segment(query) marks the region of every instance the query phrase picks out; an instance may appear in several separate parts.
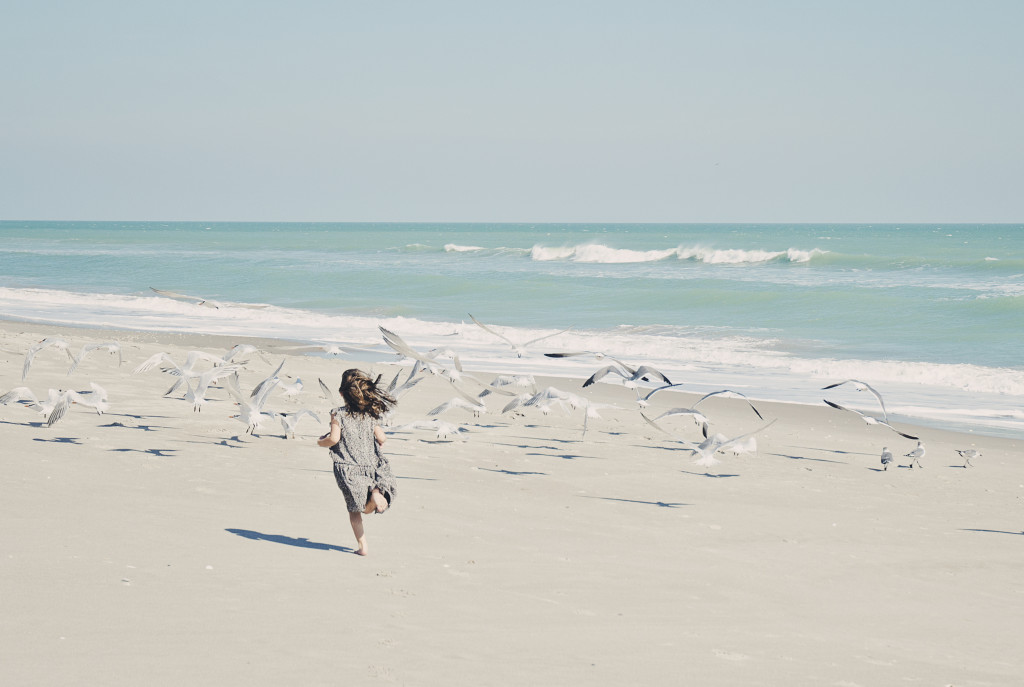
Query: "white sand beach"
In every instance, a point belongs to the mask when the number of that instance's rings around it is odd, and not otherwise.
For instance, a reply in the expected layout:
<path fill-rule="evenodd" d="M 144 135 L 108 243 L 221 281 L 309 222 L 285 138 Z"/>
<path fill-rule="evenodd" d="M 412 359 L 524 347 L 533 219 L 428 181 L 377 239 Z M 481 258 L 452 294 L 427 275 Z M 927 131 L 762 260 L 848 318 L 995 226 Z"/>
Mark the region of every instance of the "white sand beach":
<path fill-rule="evenodd" d="M 392 432 L 385 446 L 400 488 L 391 510 L 365 519 L 370 555 L 359 557 L 328 455 L 314 441 L 327 427 L 304 418 L 293 441 L 273 422 L 256 436 L 247 435 L 227 394 L 216 388 L 199 414 L 179 394 L 162 396 L 174 379 L 156 369 L 132 375 L 135 366 L 163 349 L 180 362 L 191 349 L 221 355 L 241 340 L 222 337 L 76 329 L 3 321 L 0 325 L 0 394 L 23 385 L 44 397 L 48 388 L 87 391 L 94 381 L 109 392 L 110 409 L 103 416 L 78 405 L 50 428 L 39 413 L 20 404 L 0 406 L 3 479 L 0 483 L 0 683 L 7 685 L 286 685 L 385 684 L 408 685 L 1020 685 L 1024 679 L 1019 633 L 1024 624 L 1024 478 L 1022 441 L 900 425 L 899 430 L 921 436 L 927 449 L 921 468 L 906 468 L 914 442 L 828 407 L 757 403 L 764 422 L 740 399 L 713 398 L 700 405 L 716 430 L 733 437 L 777 420 L 757 437 L 756 454 L 724 455 L 707 473 L 681 445 L 644 423 L 630 389 L 603 383 L 581 390 L 581 379 L 537 380 L 622 409 L 605 409 L 582 436 L 582 412 L 499 414 L 503 401 L 488 397 L 489 412 L 477 418 L 457 408 L 440 417 L 469 430 L 443 440 L 428 431 Z M 252 355 L 242 370 L 243 389 L 251 388 L 287 357 L 282 373 L 304 381 L 294 400 L 272 394 L 268 409 L 325 411 L 339 403 L 321 398 L 317 377 L 334 389 L 349 366 L 391 378 L 399 365 L 273 354 L 270 364 Z M 119 340 L 125 360 L 97 350 L 68 377 L 68 356 L 52 348 L 38 353 L 26 381 L 21 380 L 25 351 L 48 334 L 63 336 L 76 352 L 83 344 Z M 400 399 L 394 425 L 412 422 L 455 394 L 445 379 L 431 376 Z M 696 401 L 693 395 L 664 393 L 652 399 L 651 414 Z M 691 440 L 701 439 L 692 421 L 664 422 Z M 878 459 L 884 445 L 897 457 L 886 472 Z M 982 452 L 966 469 L 956 448 Z"/>

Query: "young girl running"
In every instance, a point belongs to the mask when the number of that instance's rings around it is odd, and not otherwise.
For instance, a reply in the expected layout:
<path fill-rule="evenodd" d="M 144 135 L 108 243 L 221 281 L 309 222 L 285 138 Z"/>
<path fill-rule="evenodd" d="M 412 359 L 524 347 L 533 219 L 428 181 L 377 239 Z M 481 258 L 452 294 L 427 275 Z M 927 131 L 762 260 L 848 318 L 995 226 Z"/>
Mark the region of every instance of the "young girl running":
<path fill-rule="evenodd" d="M 318 440 L 318 446 L 330 448 L 337 483 L 345 498 L 351 525 L 359 547 L 356 553 L 367 556 L 368 550 L 361 514 L 383 513 L 395 498 L 396 486 L 388 461 L 380 448 L 387 438 L 377 422 L 395 404 L 395 400 L 382 390 L 378 389 L 375 381 L 359 369 L 350 369 L 344 372 L 339 390 L 345 406 L 331 411 L 330 431 Z"/>

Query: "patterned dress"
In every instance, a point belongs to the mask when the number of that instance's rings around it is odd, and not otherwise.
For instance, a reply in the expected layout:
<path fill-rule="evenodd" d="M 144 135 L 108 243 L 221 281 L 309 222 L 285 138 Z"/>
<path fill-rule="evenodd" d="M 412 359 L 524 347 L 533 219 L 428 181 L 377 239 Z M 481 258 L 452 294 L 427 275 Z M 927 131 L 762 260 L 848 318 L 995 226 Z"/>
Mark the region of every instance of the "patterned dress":
<path fill-rule="evenodd" d="M 340 408 L 337 414 L 341 429 L 341 440 L 329 448 L 333 460 L 334 474 L 338 485 L 344 495 L 349 513 L 363 511 L 373 487 L 378 489 L 390 505 L 396 495 L 396 482 L 387 459 L 375 441 L 373 429 L 378 421 L 369 414 L 351 414 Z"/>

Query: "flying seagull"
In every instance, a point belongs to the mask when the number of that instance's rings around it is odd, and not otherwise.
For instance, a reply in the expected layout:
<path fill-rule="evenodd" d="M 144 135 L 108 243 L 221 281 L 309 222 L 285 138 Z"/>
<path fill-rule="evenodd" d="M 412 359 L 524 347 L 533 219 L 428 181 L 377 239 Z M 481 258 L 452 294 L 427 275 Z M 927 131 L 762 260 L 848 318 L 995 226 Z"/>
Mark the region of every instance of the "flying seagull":
<path fill-rule="evenodd" d="M 56 389 L 49 389 L 47 399 L 40 401 L 28 387 L 17 387 L 0 396 L 0 405 L 6 405 L 17 403 L 33 408 L 45 416 L 49 415 L 58 401 L 60 396 L 60 391 Z"/>
<path fill-rule="evenodd" d="M 549 334 L 521 343 L 514 342 L 507 337 L 482 323 L 469 313 L 469 317 L 482 329 L 508 343 L 519 358 L 522 358 L 526 352 L 526 347 L 538 342 L 566 332 L 572 329 L 572 326 L 563 330 Z"/>
<path fill-rule="evenodd" d="M 882 397 L 878 391 L 866 383 L 855 379 L 848 379 L 841 382 L 835 383 L 822 388 L 822 390 L 828 390 L 848 383 L 853 385 L 857 391 L 868 391 L 873 394 L 879 403 L 883 413 L 883 422 L 888 422 L 886 409 Z"/>
<path fill-rule="evenodd" d="M 851 412 L 856 414 L 862 418 L 866 424 L 873 425 L 881 425 L 887 427 L 905 438 L 918 441 L 918 437 L 901 432 L 888 423 L 860 412 L 854 409 L 845 407 L 827 400 L 823 399 L 824 403 L 836 409 Z"/>
<path fill-rule="evenodd" d="M 667 385 L 672 385 L 671 381 L 662 373 L 654 368 L 643 364 L 630 373 L 617 365 L 610 365 L 596 371 L 593 375 L 584 382 L 583 387 L 587 387 L 593 384 L 609 374 L 614 373 L 624 378 L 623 384 L 628 388 L 636 388 L 640 380 L 647 381 L 652 377 L 659 379 Z"/>
<path fill-rule="evenodd" d="M 72 363 L 67 372 L 68 375 L 72 374 L 77 368 L 86 355 L 95 350 L 108 350 L 111 354 L 116 353 L 118 357 L 118 365 L 120 366 L 123 362 L 120 343 L 114 342 L 105 342 L 107 343 L 87 344 L 83 346 L 77 355 L 72 358 Z"/>
<path fill-rule="evenodd" d="M 759 419 L 764 419 L 760 412 L 757 409 L 744 394 L 727 389 L 725 390 L 715 391 L 707 394 L 693 404 L 694 409 L 703 401 L 711 397 L 721 395 L 729 397 L 733 397 L 740 398 L 746 401 L 755 414 L 757 415 Z"/>
<path fill-rule="evenodd" d="M 731 438 L 727 438 L 721 434 L 716 434 L 707 438 L 699 444 L 680 439 L 668 432 L 641 412 L 641 416 L 651 425 L 666 434 L 675 438 L 683 444 L 685 448 L 698 456 L 694 463 L 699 466 L 704 467 L 706 471 L 710 467 L 720 462 L 715 456 L 715 454 L 765 430 L 774 424 L 778 419 L 774 419 L 756 430 Z"/>
<path fill-rule="evenodd" d="M 696 424 L 701 425 L 702 433 L 706 440 L 708 436 L 708 427 L 709 423 L 708 418 L 699 411 L 692 408 L 678 407 L 666 411 L 657 417 L 653 419 L 652 423 L 663 418 L 673 416 L 686 415 L 692 417 Z M 653 425 L 659 428 L 657 425 Z"/>
<path fill-rule="evenodd" d="M 22 382 L 26 379 L 36 354 L 47 348 L 55 348 L 62 351 L 74 362 L 74 358 L 69 349 L 69 345 L 64 339 L 57 337 L 46 337 L 30 347 L 26 354 L 25 360 L 23 366 Z"/>
<path fill-rule="evenodd" d="M 279 413 L 271 412 L 270 415 L 280 421 L 284 432 L 284 439 L 294 439 L 296 434 L 295 429 L 298 422 L 303 416 L 310 416 L 318 422 L 322 422 L 320 416 L 312 410 L 306 409 L 302 409 L 292 413 Z"/>
<path fill-rule="evenodd" d="M 161 296 L 185 302 L 189 302 L 198 306 L 216 309 L 221 308 L 224 304 L 207 298 L 188 295 L 166 290 L 157 289 L 153 287 L 149 287 L 152 291 Z M 231 306 L 255 309 L 262 309 L 269 306 L 261 304 L 231 303 Z"/>

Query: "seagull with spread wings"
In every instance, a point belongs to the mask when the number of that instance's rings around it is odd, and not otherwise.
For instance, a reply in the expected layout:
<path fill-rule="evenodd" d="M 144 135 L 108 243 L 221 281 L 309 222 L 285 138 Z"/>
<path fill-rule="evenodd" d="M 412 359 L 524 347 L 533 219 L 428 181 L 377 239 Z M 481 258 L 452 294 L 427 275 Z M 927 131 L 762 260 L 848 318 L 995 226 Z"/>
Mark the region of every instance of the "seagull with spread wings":
<path fill-rule="evenodd" d="M 118 342 L 104 342 L 106 343 L 86 344 L 85 343 L 77 355 L 73 356 L 71 365 L 68 370 L 67 374 L 70 375 L 75 372 L 79 365 L 86 355 L 95 350 L 107 350 L 112 354 L 116 353 L 118 357 L 118 365 L 120 366 L 123 362 L 121 347 Z"/>
<path fill-rule="evenodd" d="M 496 331 L 490 327 L 482 323 L 469 313 L 471 320 L 485 331 L 505 341 L 512 349 L 516 353 L 517 357 L 522 358 L 526 353 L 526 347 L 538 342 L 572 330 L 572 327 L 529 340 L 521 343 L 513 341 L 504 335 Z"/>
<path fill-rule="evenodd" d="M 68 343 L 63 339 L 59 337 L 46 337 L 30 347 L 26 354 L 23 366 L 22 382 L 26 379 L 35 357 L 40 351 L 50 348 L 54 348 L 63 351 L 72 362 L 74 362 L 74 355 L 70 352 Z"/>
<path fill-rule="evenodd" d="M 661 380 L 667 385 L 672 385 L 671 381 L 661 372 L 650 366 L 642 365 L 631 372 L 620 367 L 619 365 L 613 364 L 600 369 L 584 382 L 583 387 L 587 387 L 597 382 L 609 374 L 616 374 L 624 379 L 623 385 L 629 388 L 635 389 L 638 385 L 639 381 L 650 381 L 650 378 L 655 378 Z"/>
<path fill-rule="evenodd" d="M 705 470 L 720 462 L 714 455 L 719 452 L 763 431 L 773 425 L 778 419 L 774 419 L 756 430 L 731 438 L 727 438 L 721 434 L 712 435 L 699 444 L 687 441 L 674 436 L 641 412 L 641 416 L 652 426 L 674 438 L 697 456 L 694 464 L 705 468 Z"/>
<path fill-rule="evenodd" d="M 883 413 L 883 422 L 888 423 L 887 412 L 881 395 L 877 390 L 866 383 L 855 379 L 848 379 L 841 382 L 835 383 L 822 388 L 822 390 L 832 389 L 847 384 L 852 384 L 857 391 L 869 391 L 877 400 Z"/>
<path fill-rule="evenodd" d="M 913 440 L 918 440 L 918 437 L 901 432 L 887 422 L 863 413 L 854 409 L 845 407 L 830 401 L 823 399 L 826 404 L 836 409 L 851 412 L 861 417 L 864 422 L 869 425 L 881 425 L 887 427 L 901 436 Z"/>

